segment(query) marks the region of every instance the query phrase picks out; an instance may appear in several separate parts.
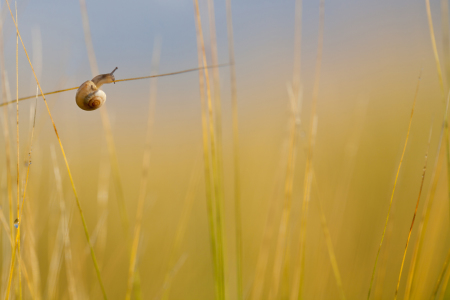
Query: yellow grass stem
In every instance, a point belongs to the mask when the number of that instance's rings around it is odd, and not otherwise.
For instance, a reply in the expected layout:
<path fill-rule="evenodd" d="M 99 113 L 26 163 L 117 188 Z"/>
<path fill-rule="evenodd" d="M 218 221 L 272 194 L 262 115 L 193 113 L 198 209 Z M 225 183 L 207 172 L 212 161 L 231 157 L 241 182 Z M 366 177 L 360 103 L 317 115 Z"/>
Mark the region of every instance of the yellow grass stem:
<path fill-rule="evenodd" d="M 20 209 L 20 167 L 19 165 L 20 161 L 20 150 L 19 127 L 19 104 L 18 100 L 19 96 L 19 77 L 18 62 L 18 58 L 19 40 L 17 32 L 16 34 L 16 121 L 17 149 L 17 183 L 16 181 L 17 189 L 17 218 L 19 217 Z M 19 290 L 19 299 L 22 300 L 22 288 L 20 266 L 20 261 L 19 259 L 18 275 L 17 273 L 18 278 Z M 20 225 L 17 229 L 18 241 L 17 249 L 19 258 L 21 256 L 20 241 Z M 17 1 L 15 1 L 15 9 L 16 23 L 18 22 L 17 15 Z"/>
<path fill-rule="evenodd" d="M 442 41 L 444 60 L 444 66 L 447 82 L 448 85 L 450 82 L 450 34 L 449 30 L 450 26 L 449 21 L 449 15 L 448 17 L 449 12 L 448 1 L 444 0 L 441 0 L 441 19 L 442 37 Z"/>
<path fill-rule="evenodd" d="M 302 96 L 299 91 L 300 77 L 300 44 L 299 27 L 301 27 L 301 16 L 298 12 L 299 8 L 301 12 L 301 2 L 296 2 L 295 29 L 294 61 L 293 80 L 292 84 L 294 87 L 288 90 L 290 98 L 291 115 L 289 128 L 290 128 L 288 153 L 285 180 L 283 208 L 279 229 L 275 253 L 272 284 L 269 296 L 269 299 L 276 299 L 278 295 L 281 278 L 281 274 L 284 262 L 284 269 L 288 274 L 288 260 L 285 258 L 287 249 L 287 238 L 289 234 L 289 226 L 291 214 L 294 175 L 295 173 L 295 160 L 297 149 L 297 144 L 298 136 L 297 132 L 299 113 L 296 102 Z M 294 284 L 291 297 L 298 292 L 298 286 Z"/>
<path fill-rule="evenodd" d="M 313 154 L 313 150 L 315 145 L 315 140 L 317 132 L 317 124 L 318 120 L 317 115 L 313 115 L 313 122 L 311 125 L 311 136 L 308 149 L 309 149 L 307 159 L 307 173 L 305 173 L 304 186 L 304 191 L 302 207 L 302 211 L 300 221 L 300 237 L 299 260 L 299 264 L 300 272 L 299 276 L 298 289 L 298 299 L 302 299 L 303 287 L 305 268 L 306 239 L 307 222 L 309 205 L 310 200 L 311 196 L 311 188 L 313 172 L 312 165 Z"/>
<path fill-rule="evenodd" d="M 443 101 L 445 102 L 445 91 L 443 81 L 442 74 L 439 57 L 437 49 L 435 37 L 431 12 L 429 0 L 425 0 L 426 4 L 427 15 L 430 32 L 430 34 L 432 45 L 438 76 L 440 84 L 441 92 Z M 449 202 L 450 200 L 450 147 L 449 140 L 448 121 L 448 117 L 446 114 L 445 119 L 445 135 L 446 141 L 447 163 L 448 190 L 447 190 Z"/>
<path fill-rule="evenodd" d="M 21 271 L 23 271 L 31 296 L 32 299 L 37 299 L 34 288 L 33 287 L 29 278 L 27 270 L 22 258 L 19 255 L 20 265 Z M 0 207 L 0 222 L 2 225 L 7 235 L 8 239 L 10 242 L 12 249 L 14 246 L 8 224 L 5 217 L 2 209 Z"/>
<path fill-rule="evenodd" d="M 64 224 L 62 218 L 60 218 L 56 234 L 56 239 L 51 256 L 48 274 L 47 283 L 47 293 L 45 298 L 51 300 L 56 299 L 57 285 L 59 275 L 61 267 L 62 259 L 61 261 L 63 246 Z"/>
<path fill-rule="evenodd" d="M 287 246 L 287 239 L 289 228 L 288 229 L 291 212 L 292 198 L 296 154 L 297 146 L 297 127 L 296 120 L 298 116 L 298 111 L 292 104 L 291 107 L 290 130 L 288 146 L 288 153 L 286 165 L 286 170 L 284 188 L 284 197 L 282 215 L 280 223 L 276 247 L 274 265 L 272 278 L 273 278 L 271 290 L 268 298 L 274 299 L 277 298 L 279 289 L 284 258 Z M 296 96 L 289 92 L 290 99 Z M 296 103 L 297 100 L 289 99 L 291 103 Z M 297 95 L 297 98 L 300 99 L 301 95 Z"/>
<path fill-rule="evenodd" d="M 407 240 L 404 252 L 398 280 L 394 299 L 396 300 L 397 298 L 401 280 L 401 277 L 403 269 L 407 251 L 410 239 L 418 208 L 422 192 L 427 167 L 428 157 L 428 153 L 431 140 L 432 132 L 432 128 L 431 126 L 430 130 L 428 142 L 427 149 L 425 156 L 425 162 L 422 175 L 421 183 L 415 209 L 412 220 Z"/>
<path fill-rule="evenodd" d="M 221 300 L 225 298 L 225 275 L 224 250 L 223 219 L 223 189 L 220 176 L 220 154 L 217 149 L 217 142 L 215 132 L 213 107 L 211 98 L 211 88 L 209 78 L 209 73 L 207 68 L 204 69 L 208 109 L 210 140 L 211 149 L 212 173 L 213 181 L 214 183 L 213 188 L 216 202 L 215 207 L 216 232 L 215 232 L 217 243 L 217 279 L 216 277 L 219 291 L 217 298 Z M 199 9 L 198 0 L 193 0 L 195 15 L 198 46 L 199 44 L 198 51 L 201 56 L 201 61 L 203 66 L 207 66 L 205 46 Z"/>
<path fill-rule="evenodd" d="M 3 124 L 5 140 L 6 167 L 7 177 L 8 202 L 9 206 L 9 221 L 10 235 L 13 236 L 13 224 L 14 220 L 13 215 L 12 192 L 12 186 L 11 163 L 11 145 L 9 129 L 9 122 L 8 111 L 5 105 L 3 110 L 4 124 Z M 1 28 L 0 33 L 0 66 L 2 74 L 2 87 L 3 101 L 2 105 L 6 104 L 6 99 L 8 98 L 7 91 L 6 75 L 4 59 L 3 44 L 3 22 L 0 23 Z M 12 104 L 16 101 L 11 101 Z M 13 249 L 13 245 L 11 249 Z"/>
<path fill-rule="evenodd" d="M 444 264 L 440 273 L 437 281 L 433 290 L 432 297 L 434 299 L 436 299 L 439 288 L 441 284 L 442 280 L 444 276 L 447 271 L 450 260 L 450 250 L 449 250 L 445 259 Z M 444 293 L 446 292 L 444 291 L 443 291 Z"/>
<path fill-rule="evenodd" d="M 410 116 L 409 121 L 406 137 L 405 141 L 399 164 L 397 170 L 393 188 L 390 199 L 388 211 L 380 243 L 378 249 L 373 269 L 367 298 L 368 300 L 370 297 L 371 291 L 373 283 L 380 251 L 383 243 L 389 219 L 391 209 L 395 192 L 398 179 L 400 171 L 406 150 L 409 138 L 412 121 L 413 116 L 418 94 L 418 92 L 420 85 L 421 77 L 420 73 L 419 76 L 416 87 L 413 104 Z"/>
<path fill-rule="evenodd" d="M 217 202 L 217 218 L 219 226 L 217 227 L 219 240 L 218 241 L 220 255 L 219 256 L 223 269 L 222 274 L 223 278 L 224 290 L 226 285 L 225 268 L 225 243 L 223 230 L 224 226 L 224 218 L 223 213 L 224 209 L 223 164 L 222 127 L 221 96 L 219 72 L 219 68 L 213 68 L 212 71 L 214 98 L 214 104 L 210 104 L 214 109 L 213 119 L 210 116 L 210 121 L 215 127 L 215 139 L 210 141 L 215 141 L 216 145 L 216 174 L 217 182 L 216 186 L 218 195 L 216 198 Z M 209 20 L 211 57 L 213 65 L 219 65 L 218 56 L 215 21 L 214 0 L 207 0 Z M 202 50 L 202 56 L 204 59 L 204 66 L 207 66 L 205 50 L 202 33 L 201 37 L 201 41 L 203 45 Z M 209 82 L 208 70 L 205 70 L 207 80 L 206 82 L 207 94 L 211 95 Z M 200 30 L 202 31 L 200 19 L 200 14 L 198 14 Z M 241 272 L 240 267 L 236 272 Z M 239 274 L 236 279 L 239 280 Z"/>
<path fill-rule="evenodd" d="M 213 267 L 216 298 L 219 298 L 220 291 L 219 290 L 218 273 L 217 247 L 217 243 L 215 234 L 216 230 L 215 212 L 216 210 L 215 201 L 211 178 L 211 159 L 208 132 L 207 107 L 206 101 L 204 72 L 199 71 L 199 86 L 201 107 L 202 137 L 204 165 L 205 191 L 208 221 L 211 245 L 211 251 L 213 262 Z M 199 66 L 202 66 L 202 56 L 200 51 L 198 51 L 198 58 Z M 198 48 L 201 47 L 199 39 L 197 39 Z"/>
<path fill-rule="evenodd" d="M 232 112 L 233 151 L 234 177 L 234 190 L 235 220 L 236 242 L 236 269 L 237 291 L 237 299 L 242 300 L 244 295 L 243 289 L 242 250 L 243 247 L 242 242 L 242 223 L 241 200 L 240 166 L 239 149 L 239 133 L 238 116 L 237 97 L 236 74 L 235 65 L 234 42 L 232 16 L 231 0 L 226 0 L 226 6 L 227 28 L 229 53 L 230 71 L 231 98 Z"/>
<path fill-rule="evenodd" d="M 442 163 L 445 157 L 445 148 L 442 148 L 443 134 L 444 136 L 445 120 L 448 109 L 450 97 L 450 92 L 447 98 L 447 102 L 446 109 L 444 113 L 444 119 L 440 135 L 439 142 L 437 149 L 437 155 L 433 169 L 434 170 L 430 181 L 432 184 L 427 197 L 426 201 L 424 205 L 425 209 L 423 211 L 419 225 L 418 230 L 418 237 L 416 241 L 413 254 L 411 259 L 411 263 L 408 275 L 408 277 L 405 289 L 405 294 L 404 299 L 408 300 L 412 292 L 412 288 L 414 285 L 414 281 L 416 273 L 415 270 L 418 261 L 420 260 L 423 243 L 427 230 L 428 222 L 430 217 L 431 209 L 433 204 L 436 191 L 440 176 L 443 163 Z"/>
<path fill-rule="evenodd" d="M 17 213 L 17 218 L 19 221 L 19 225 L 17 229 L 16 240 L 15 238 L 15 243 L 11 243 L 12 248 L 14 252 L 12 254 L 12 262 L 10 272 L 10 278 L 12 278 L 13 271 L 14 265 L 14 259 L 17 246 L 17 248 L 19 259 L 19 270 L 26 268 L 22 263 L 22 259 L 20 255 L 20 227 L 21 229 L 20 222 L 22 221 L 23 207 L 27 189 L 29 177 L 29 172 L 31 164 L 31 156 L 33 140 L 35 125 L 36 116 L 37 102 L 37 96 L 36 98 L 36 104 L 34 112 L 33 124 L 31 136 L 30 141 L 30 147 L 28 164 L 27 169 L 26 178 L 23 191 L 22 202 L 19 197 L 17 201 L 18 206 Z M 11 282 L 8 282 L 8 290 L 10 287 Z M 28 277 L 25 270 L 24 274 Z M 21 292 L 20 295 L 21 297 Z"/>
<path fill-rule="evenodd" d="M 28 53 L 24 44 L 13 15 L 8 0 L 6 0 L 7 5 L 16 28 L 16 31 L 18 35 L 22 45 L 32 71 L 36 81 L 38 85 L 51 120 L 57 138 L 64 158 L 72 188 L 75 196 L 76 201 L 79 211 L 87 241 L 90 247 L 91 253 L 92 258 L 96 272 L 97 277 L 103 294 L 104 299 L 107 299 L 106 292 L 103 285 L 100 272 L 93 248 L 90 239 L 89 233 L 87 227 L 82 209 L 80 204 L 78 196 L 73 180 L 69 165 L 57 130 L 46 100 L 30 59 Z M 9 295 L 12 275 L 13 271 L 14 263 L 14 250 L 13 255 L 11 262 L 11 266 L 6 298 L 4 299 L 8 299 Z M 15 243 L 17 245 L 17 235 Z"/>
<path fill-rule="evenodd" d="M 444 95 L 444 86 L 442 77 L 442 73 L 437 49 L 432 18 L 429 0 L 425 0 L 427 13 L 428 23 L 430 32 L 430 36 L 433 50 L 433 52 L 435 59 L 436 66 L 438 74 L 439 81 L 442 94 Z"/>
<path fill-rule="evenodd" d="M 321 68 L 323 48 L 324 30 L 324 22 L 325 4 L 324 0 L 320 0 L 320 5 L 319 26 L 318 47 L 315 71 L 315 77 L 313 90 L 310 128 L 308 140 L 308 151 L 305 169 L 302 207 L 300 233 L 300 249 L 299 253 L 300 261 L 300 271 L 299 294 L 299 299 L 302 299 L 303 285 L 305 274 L 304 269 L 305 264 L 306 236 L 308 213 L 308 207 L 310 196 L 310 189 L 312 177 L 312 168 L 313 152 L 315 140 L 317 121 L 317 105 L 318 99 Z"/>
<path fill-rule="evenodd" d="M 133 281 L 135 270 L 136 261 L 142 224 L 142 220 L 144 209 L 145 200 L 148 193 L 148 183 L 150 166 L 152 134 L 154 123 L 154 118 L 157 96 L 157 82 L 156 79 L 151 82 L 150 88 L 149 107 L 147 129 L 143 159 L 141 178 L 140 187 L 137 205 L 136 220 L 130 257 L 130 263 L 128 273 L 126 300 L 130 300 L 133 287 Z M 152 68 L 157 71 L 160 57 L 160 44 L 155 42 L 152 61 Z"/>
<path fill-rule="evenodd" d="M 68 289 L 71 300 L 77 299 L 76 290 L 76 284 L 74 276 L 72 256 L 71 253 L 69 237 L 69 219 L 67 216 L 63 191 L 62 179 L 57 161 L 56 153 L 52 144 L 51 146 L 51 155 L 53 162 L 54 168 L 54 173 L 56 184 L 56 188 L 58 196 L 61 215 L 62 237 L 61 248 L 64 252 L 65 261 L 66 265 L 66 270 L 68 285 Z"/>
<path fill-rule="evenodd" d="M 450 278 L 450 272 L 447 271 L 445 274 L 445 277 L 443 279 L 443 283 L 440 295 L 438 299 L 441 300 L 443 300 L 445 296 L 447 288 L 447 285 Z"/>

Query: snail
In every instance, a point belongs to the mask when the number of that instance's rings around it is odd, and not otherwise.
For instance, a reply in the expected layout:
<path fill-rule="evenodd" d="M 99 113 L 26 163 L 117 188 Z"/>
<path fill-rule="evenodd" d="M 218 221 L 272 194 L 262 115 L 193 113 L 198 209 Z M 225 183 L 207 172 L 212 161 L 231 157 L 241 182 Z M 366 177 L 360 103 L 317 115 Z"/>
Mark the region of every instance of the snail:
<path fill-rule="evenodd" d="M 99 88 L 104 84 L 115 82 L 115 78 L 113 74 L 118 68 L 116 67 L 111 73 L 98 75 L 91 80 L 84 82 L 78 89 L 76 95 L 76 102 L 79 107 L 84 110 L 89 111 L 97 109 L 102 106 L 106 99 L 106 94 Z"/>

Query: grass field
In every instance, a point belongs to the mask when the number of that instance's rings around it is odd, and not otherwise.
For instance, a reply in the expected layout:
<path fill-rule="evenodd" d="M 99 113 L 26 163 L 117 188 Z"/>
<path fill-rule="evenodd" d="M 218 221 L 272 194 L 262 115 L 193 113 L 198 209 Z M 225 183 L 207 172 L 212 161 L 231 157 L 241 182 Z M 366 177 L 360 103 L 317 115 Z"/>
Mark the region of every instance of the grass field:
<path fill-rule="evenodd" d="M 46 1 L 42 3 L 1 1 L 0 71 L 2 104 L 0 108 L 0 297 L 4 299 L 341 299 L 450 299 L 450 226 L 450 147 L 447 115 L 450 97 L 450 30 L 448 1 L 424 1 L 331 2 L 326 0 L 258 1 L 168 0 L 130 3 Z M 75 97 L 79 84 L 115 69 L 115 83 L 101 86 L 108 99 L 100 109 L 88 112 L 76 106 Z"/>

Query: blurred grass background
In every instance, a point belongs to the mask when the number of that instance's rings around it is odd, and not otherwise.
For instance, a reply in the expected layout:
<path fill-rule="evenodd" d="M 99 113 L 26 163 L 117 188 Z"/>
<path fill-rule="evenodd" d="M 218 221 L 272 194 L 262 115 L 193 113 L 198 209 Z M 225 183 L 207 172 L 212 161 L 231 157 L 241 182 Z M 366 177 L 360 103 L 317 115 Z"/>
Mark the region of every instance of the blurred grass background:
<path fill-rule="evenodd" d="M 422 74 L 411 131 L 375 276 L 371 299 L 389 299 L 394 297 L 402 258 L 420 186 L 430 125 L 433 129 L 424 188 L 406 259 L 398 296 L 402 299 L 424 203 L 430 189 L 445 108 L 443 102 L 431 45 L 425 1 L 347 1 L 325 2 L 323 51 L 317 108 L 318 124 L 312 164 L 317 184 L 312 184 L 305 244 L 306 248 L 302 299 L 337 299 L 339 295 L 320 221 L 319 198 L 326 219 L 346 299 L 361 299 L 367 297 L 374 263 L 383 230 L 396 172 L 405 140 L 418 77 Z M 262 299 L 287 299 L 297 282 L 294 275 L 299 267 L 299 241 L 305 170 L 319 34 L 319 1 L 303 1 L 301 24 L 301 65 L 302 107 L 294 167 L 292 205 L 284 267 L 278 294 L 272 296 L 274 259 L 284 199 L 291 111 L 287 85 L 292 82 L 295 30 L 295 1 L 251 1 L 232 2 L 237 87 L 243 248 L 242 267 L 244 300 L 251 297 L 256 275 L 264 277 Z M 142 299 L 162 298 L 166 273 L 171 270 L 169 299 L 213 299 L 215 281 L 207 216 L 202 151 L 202 128 L 198 72 L 158 78 L 151 143 L 150 167 L 136 267 L 139 272 Z M 84 112 L 75 105 L 75 91 L 46 97 L 66 152 L 94 246 L 108 298 L 121 300 L 126 295 L 131 246 L 141 179 L 150 92 L 150 80 L 125 82 L 104 86 L 130 228 L 124 233 L 100 112 Z M 39 98 L 27 196 L 21 226 L 21 256 L 35 293 L 30 293 L 26 279 L 22 279 L 23 299 L 99 299 L 101 294 L 62 156 L 43 102 Z M 99 1 L 86 3 L 93 43 L 100 73 L 107 73 L 117 66 L 116 79 L 150 75 L 154 41 L 162 41 L 158 74 L 198 67 L 194 7 L 189 0 L 115 2 Z M 18 1 L 18 26 L 44 92 L 76 86 L 92 78 L 85 41 L 79 2 L 43 1 Z M 422 299 L 431 297 L 449 250 L 449 205 L 446 164 L 444 160 L 421 257 L 417 263 L 411 299 Z M 219 68 L 222 102 L 225 256 L 226 299 L 239 299 L 236 279 L 234 179 L 230 66 Z M 15 28 L 5 4 L 1 2 L 1 18 L 6 74 L 10 92 L 6 102 L 15 98 Z M 20 102 L 20 189 L 24 186 L 34 100 Z M 445 94 L 448 90 L 445 61 L 445 1 L 431 1 L 431 11 L 444 78 Z M 225 1 L 214 1 L 219 63 L 229 62 Z M 171 254 L 192 176 L 200 175 L 174 267 L 170 265 Z M 19 97 L 36 94 L 36 84 L 23 50 L 19 46 Z M 0 140 L 0 166 L 1 208 L 9 225 L 5 137 L 2 133 Z M 6 231 L 1 229 L 1 297 L 5 296 L 11 259 L 11 247 Z M 11 139 L 13 196 L 15 204 L 15 106 L 7 107 Z M 207 2 L 200 0 L 200 6 L 208 65 L 212 62 Z M 66 255 L 70 248 L 77 293 L 71 295 Z M 257 259 L 261 251 L 268 251 L 266 274 L 256 274 Z M 65 247 L 61 226 L 68 218 L 70 245 Z M 11 298 L 20 298 L 18 278 L 14 276 Z M 59 192 L 54 166 L 59 168 L 62 181 L 62 198 Z M 274 232 L 268 243 L 262 243 L 266 225 Z M 60 202 L 65 203 L 67 217 L 61 213 Z M 450 294 L 441 287 L 438 297 Z"/>

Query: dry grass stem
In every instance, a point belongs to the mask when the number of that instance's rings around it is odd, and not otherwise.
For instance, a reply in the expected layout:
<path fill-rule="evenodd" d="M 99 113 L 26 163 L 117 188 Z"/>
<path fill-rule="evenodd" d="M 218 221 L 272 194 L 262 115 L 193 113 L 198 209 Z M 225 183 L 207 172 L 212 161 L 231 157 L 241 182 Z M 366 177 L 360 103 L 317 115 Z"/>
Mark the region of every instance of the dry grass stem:
<path fill-rule="evenodd" d="M 425 156 L 425 163 L 423 169 L 422 178 L 417 201 L 410 228 L 405 248 L 401 266 L 399 274 L 399 278 L 397 284 L 397 286 L 394 299 L 397 299 L 399 287 L 400 285 L 402 272 L 410 239 L 417 212 L 422 191 L 424 183 L 425 175 L 427 167 L 428 157 L 428 153 L 431 140 L 432 132 L 432 128 L 430 128 L 430 132 L 428 141 L 427 150 Z"/>
<path fill-rule="evenodd" d="M 211 92 L 208 68 L 203 68 L 206 87 L 209 127 L 209 137 L 211 156 L 211 174 L 206 175 L 212 177 L 214 197 L 215 201 L 213 212 L 215 213 L 214 219 L 215 223 L 214 228 L 215 226 L 214 238 L 217 244 L 216 251 L 216 274 L 215 278 L 217 291 L 216 297 L 220 300 L 225 299 L 225 293 L 226 289 L 225 284 L 224 242 L 223 225 L 223 188 L 220 174 L 220 164 L 221 158 L 217 148 L 217 140 L 214 123 L 214 115 Z M 196 25 L 197 39 L 199 62 L 199 66 L 207 66 L 205 46 L 198 2 L 198 0 L 193 0 L 194 4 L 194 8 Z"/>
<path fill-rule="evenodd" d="M 390 199 L 388 211 L 380 243 L 378 248 L 376 257 L 372 273 L 367 299 L 371 298 L 370 297 L 371 291 L 376 270 L 378 260 L 380 252 L 382 246 L 388 223 L 391 209 L 395 192 L 398 179 L 400 171 L 406 150 L 409 138 L 411 128 L 412 120 L 417 99 L 419 89 L 420 85 L 421 74 L 420 74 L 417 82 L 412 109 L 410 115 L 408 127 L 405 141 L 399 164 L 397 170 L 393 188 Z"/>
<path fill-rule="evenodd" d="M 242 223 L 241 200 L 240 166 L 239 149 L 239 132 L 237 98 L 236 75 L 235 64 L 234 41 L 231 0 L 226 0 L 226 6 L 227 28 L 229 53 L 230 71 L 231 98 L 232 110 L 232 120 L 233 142 L 233 153 L 234 175 L 234 193 L 236 240 L 236 269 L 237 291 L 237 300 L 243 300 L 243 288 L 242 251 L 243 247 L 242 242 Z"/>
<path fill-rule="evenodd" d="M 75 197 L 84 229 L 85 234 L 89 245 L 91 245 L 91 254 L 94 265 L 99 283 L 102 290 L 103 295 L 104 299 L 107 299 L 106 293 L 102 282 L 100 272 L 93 248 L 90 242 L 89 234 L 85 220 L 78 197 L 68 163 L 58 132 L 50 111 L 48 105 L 37 77 L 22 38 L 18 29 L 17 24 L 12 13 L 8 0 L 6 0 L 10 14 L 15 26 L 17 34 L 18 35 L 22 45 L 28 61 L 31 68 L 37 84 L 41 93 L 48 112 L 57 138 L 63 155 L 68 172 L 69 177 Z M 8 284 L 6 299 L 8 299 L 9 295 L 10 288 L 10 284 L 13 272 L 15 251 L 13 251 L 13 256 L 11 260 L 10 277 Z M 17 235 L 15 243 L 17 245 Z"/>

